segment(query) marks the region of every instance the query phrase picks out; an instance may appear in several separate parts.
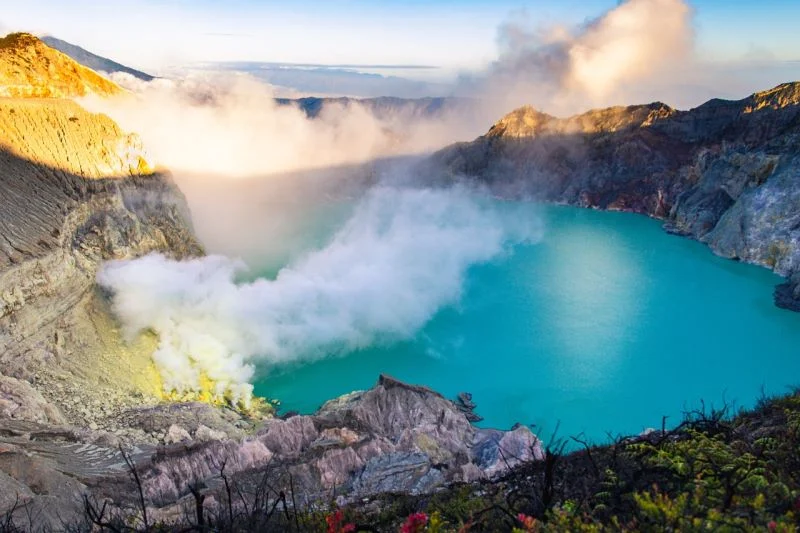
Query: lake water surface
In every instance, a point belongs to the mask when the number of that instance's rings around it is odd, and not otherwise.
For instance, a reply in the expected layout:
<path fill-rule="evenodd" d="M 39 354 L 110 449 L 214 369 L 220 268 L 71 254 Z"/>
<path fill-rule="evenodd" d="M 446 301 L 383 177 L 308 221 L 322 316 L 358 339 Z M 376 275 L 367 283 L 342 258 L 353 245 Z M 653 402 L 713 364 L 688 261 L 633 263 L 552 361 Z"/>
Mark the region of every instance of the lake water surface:
<path fill-rule="evenodd" d="M 350 391 L 372 387 L 381 372 L 412 383 L 426 385 L 451 398 L 461 391 L 471 392 L 484 426 L 507 428 L 517 422 L 534 425 L 540 434 L 548 437 L 558 425 L 561 437 L 583 433 L 587 438 L 603 442 L 609 434 L 630 434 L 661 425 L 662 416 L 669 416 L 668 425 L 679 423 L 683 410 L 727 401 L 743 407 L 752 406 L 762 393 L 781 393 L 800 383 L 800 314 L 777 309 L 772 302 L 772 289 L 781 279 L 765 269 L 715 257 L 704 244 L 664 233 L 658 222 L 639 215 L 530 204 L 544 220 L 544 238 L 536 244 L 519 245 L 501 258 L 470 268 L 460 305 L 443 309 L 410 341 L 377 346 L 321 361 L 270 368 L 256 385 L 256 393 L 281 400 L 283 409 L 311 413 L 326 400 Z M 318 246 L 336 226 L 307 227 L 310 242 Z"/>

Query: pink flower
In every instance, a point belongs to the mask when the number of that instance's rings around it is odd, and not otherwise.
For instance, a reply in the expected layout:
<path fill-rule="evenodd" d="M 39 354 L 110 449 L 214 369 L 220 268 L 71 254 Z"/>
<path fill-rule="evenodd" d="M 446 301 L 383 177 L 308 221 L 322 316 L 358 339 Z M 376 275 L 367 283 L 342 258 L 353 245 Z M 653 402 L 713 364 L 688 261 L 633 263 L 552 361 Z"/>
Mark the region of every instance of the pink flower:
<path fill-rule="evenodd" d="M 770 521 L 767 525 L 769 531 L 775 531 L 777 528 L 777 523 L 773 520 L 774 521 Z"/>
<path fill-rule="evenodd" d="M 400 533 L 422 533 L 428 521 L 428 517 L 425 513 L 419 512 L 421 513 L 415 513 L 407 517 L 407 518 L 400 528 Z"/>

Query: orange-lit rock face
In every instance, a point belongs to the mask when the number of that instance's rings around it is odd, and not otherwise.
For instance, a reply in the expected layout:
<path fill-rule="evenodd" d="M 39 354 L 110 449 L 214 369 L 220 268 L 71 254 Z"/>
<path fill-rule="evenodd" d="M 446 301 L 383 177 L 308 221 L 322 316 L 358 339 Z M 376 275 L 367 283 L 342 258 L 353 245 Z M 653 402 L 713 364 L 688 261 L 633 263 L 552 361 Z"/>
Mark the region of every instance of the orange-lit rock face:
<path fill-rule="evenodd" d="M 9 35 L 0 40 L 0 97 L 24 97 L 69 98 L 85 96 L 89 94 L 111 95 L 123 92 L 120 87 L 91 70 L 82 66 L 64 54 L 47 46 L 37 38 L 29 34 L 19 33 Z"/>
<path fill-rule="evenodd" d="M 89 179 L 149 174 L 151 170 L 139 138 L 135 135 L 124 133 L 109 117 L 89 113 L 72 101 L 43 99 L 0 98 L 0 147 L 24 159 Z"/>

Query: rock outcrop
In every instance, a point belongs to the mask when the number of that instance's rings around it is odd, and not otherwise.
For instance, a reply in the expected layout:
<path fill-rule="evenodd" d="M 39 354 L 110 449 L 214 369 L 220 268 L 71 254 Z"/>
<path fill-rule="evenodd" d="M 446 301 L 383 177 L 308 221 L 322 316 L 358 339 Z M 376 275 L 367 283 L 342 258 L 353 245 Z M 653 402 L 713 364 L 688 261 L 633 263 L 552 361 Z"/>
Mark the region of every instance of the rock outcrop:
<path fill-rule="evenodd" d="M 15 34 L 0 40 L 0 143 L 0 514 L 17 504 L 18 511 L 37 515 L 42 524 L 55 527 L 74 513 L 85 485 L 76 477 L 118 471 L 120 458 L 113 448 L 123 441 L 141 442 L 166 440 L 166 432 L 135 423 L 143 418 L 142 406 L 159 403 L 160 381 L 151 360 L 156 340 L 145 335 L 127 343 L 111 314 L 106 296 L 95 287 L 97 269 L 103 260 L 134 257 L 154 250 L 177 258 L 203 253 L 192 231 L 187 204 L 168 174 L 151 168 L 138 137 L 124 132 L 107 116 L 91 114 L 72 101 L 57 97 L 115 93 L 119 88 L 29 35 Z M 194 408 L 191 419 L 205 423 L 206 433 L 228 427 L 220 417 Z M 231 424 L 242 417 L 230 416 L 231 437 L 245 432 Z"/>
<path fill-rule="evenodd" d="M 788 282 L 776 291 L 776 304 L 789 308 L 800 307 L 800 188 L 800 83 L 788 83 L 738 101 L 713 100 L 689 111 L 677 111 L 661 103 L 597 110 L 562 120 L 526 107 L 511 112 L 477 140 L 445 148 L 432 158 L 430 175 L 437 175 L 444 169 L 447 181 L 464 177 L 488 186 L 497 194 L 604 209 L 634 211 L 664 220 L 671 230 L 704 241 L 719 255 L 763 265 L 788 278 Z"/>
<path fill-rule="evenodd" d="M 200 253 L 200 247 L 193 236 L 185 199 L 166 174 L 151 171 L 136 137 L 121 132 L 109 118 L 89 113 L 70 101 L 52 100 L 0 99 L 0 312 L 0 374 L 27 381 L 74 423 L 91 423 L 93 407 L 108 408 L 134 393 L 155 397 L 158 393 L 158 378 L 149 359 L 154 339 L 143 338 L 127 345 L 94 283 L 98 263 L 108 259 L 134 257 L 155 250 L 179 257 Z"/>
<path fill-rule="evenodd" d="M 176 423 L 168 428 L 171 444 L 157 448 L 143 445 L 129 451 L 139 475 L 147 504 L 154 516 L 170 517 L 192 500 L 191 489 L 199 490 L 206 496 L 209 509 L 224 499 L 224 473 L 229 483 L 243 494 L 254 494 L 254 487 L 268 483 L 271 492 L 283 491 L 302 506 L 327 505 L 333 497 L 340 505 L 386 492 L 426 493 L 449 483 L 494 479 L 523 462 L 544 458 L 543 445 L 527 427 L 519 426 L 510 431 L 474 428 L 457 406 L 433 391 L 382 376 L 375 387 L 367 391 L 352 393 L 326 403 L 315 415 L 266 420 L 260 429 L 248 436 L 225 440 L 207 426 L 195 423 L 194 434 Z M 85 494 L 124 508 L 134 503 L 137 492 L 116 441 L 106 432 L 18 421 L 12 421 L 0 433 L 0 514 L 11 508 L 18 495 L 29 511 L 38 512 L 43 523 L 63 524 L 81 517 L 80 495 Z M 189 427 L 192 409 L 186 409 L 187 417 L 174 419 Z"/>
<path fill-rule="evenodd" d="M 168 505 L 190 495 L 190 487 L 207 486 L 211 492 L 218 483 L 222 464 L 232 479 L 245 483 L 254 476 L 261 479 L 268 467 L 274 475 L 270 483 L 287 491 L 294 490 L 298 501 L 329 501 L 333 494 L 346 502 L 384 492 L 426 493 L 440 485 L 494 477 L 525 461 L 544 458 L 543 446 L 527 427 L 519 426 L 510 432 L 475 428 L 456 405 L 430 389 L 406 384 L 382 375 L 376 386 L 368 391 L 352 393 L 328 402 L 314 415 L 266 420 L 255 434 L 240 440 L 221 441 L 197 435 L 191 440 L 177 428 L 171 429 L 179 443 L 159 450 L 151 459 L 138 464 L 147 497 L 156 505 Z M 116 497 L 108 491 L 105 496 Z"/>

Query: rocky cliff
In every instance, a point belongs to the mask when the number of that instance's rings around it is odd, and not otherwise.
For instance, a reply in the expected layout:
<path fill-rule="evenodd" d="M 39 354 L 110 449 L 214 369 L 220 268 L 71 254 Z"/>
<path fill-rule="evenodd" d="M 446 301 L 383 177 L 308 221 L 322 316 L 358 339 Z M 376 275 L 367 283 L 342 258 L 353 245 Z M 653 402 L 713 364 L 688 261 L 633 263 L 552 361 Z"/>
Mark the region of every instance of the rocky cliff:
<path fill-rule="evenodd" d="M 2 412 L 10 417 L 58 422 L 65 419 L 86 424 L 93 422 L 94 404 L 114 405 L 113 398 L 135 393 L 153 396 L 159 393 L 144 339 L 127 346 L 94 285 L 96 269 L 102 260 L 134 256 L 157 250 L 180 257 L 201 251 L 191 232 L 188 210 L 182 196 L 166 174 L 154 173 L 146 162 L 138 137 L 124 133 L 107 117 L 90 114 L 71 101 L 57 100 L 0 99 L 0 311 L 0 373 L 7 379 L 16 378 L 23 389 L 28 384 L 55 403 L 50 411 L 31 410 L 8 395 L 0 397 Z M 101 396 L 105 388 L 113 397 Z"/>
<path fill-rule="evenodd" d="M 159 251 L 180 257 L 201 252 L 192 232 L 186 202 L 167 174 L 152 170 L 137 136 L 125 133 L 108 117 L 89 113 L 70 100 L 32 96 L 81 96 L 88 92 L 113 93 L 119 88 L 27 34 L 14 34 L 0 40 L 0 94 L 27 96 L 0 98 L 0 417 L 46 423 L 92 424 L 121 405 L 132 405 L 159 396 L 158 379 L 149 360 L 153 339 L 142 338 L 126 344 L 93 281 L 100 261 Z"/>
<path fill-rule="evenodd" d="M 78 459 L 66 442 L 117 442 L 127 429 L 116 425 L 114 417 L 125 411 L 158 402 L 161 390 L 150 358 L 155 342 L 146 336 L 126 342 L 111 315 L 106 297 L 95 288 L 95 275 L 101 260 L 130 257 L 156 251 L 179 257 L 202 253 L 193 235 L 185 199 L 167 174 L 151 169 L 138 137 L 124 132 L 108 117 L 89 113 L 72 101 L 54 97 L 114 93 L 117 87 L 30 36 L 19 33 L 0 40 L 0 142 L 0 435 L 13 441 L 0 442 L 0 514 L 17 501 L 44 509 L 48 502 L 74 501 L 81 484 L 61 473 Z M 93 451 L 103 457 L 103 447 Z M 140 441 L 149 440 L 142 430 Z"/>
<path fill-rule="evenodd" d="M 302 509 L 325 507 L 335 499 L 340 505 L 385 493 L 424 494 L 453 483 L 495 479 L 521 464 L 545 457 L 542 444 L 527 427 L 519 426 L 508 431 L 475 428 L 457 405 L 426 388 L 408 385 L 385 376 L 369 391 L 355 392 L 324 404 L 315 415 L 266 420 L 250 435 L 231 439 L 197 421 L 210 418 L 210 407 L 195 405 L 162 406 L 150 412 L 136 411 L 140 423 L 163 425 L 169 445 L 156 448 L 144 444 L 130 450 L 150 516 L 165 522 L 181 518 L 184 509 L 195 501 L 193 491 L 202 495 L 206 514 L 220 513 L 229 489 L 236 492 L 236 514 L 259 505 L 259 493 L 268 500 L 283 494 Z M 137 506 L 138 491 L 122 454 L 102 432 L 12 420 L 0 434 L 0 514 L 12 507 L 18 495 L 27 506 L 24 512 L 37 514 L 40 525 L 71 523 L 83 519 L 82 493 L 107 504 L 109 508 L 127 514 Z"/>
<path fill-rule="evenodd" d="M 154 449 L 145 445 L 132 451 L 150 515 L 166 521 L 179 516 L 182 508 L 194 501 L 192 491 L 201 488 L 208 513 L 219 512 L 228 482 L 238 494 L 237 513 L 257 503 L 258 486 L 269 485 L 270 497 L 282 492 L 303 508 L 329 505 L 332 499 L 342 504 L 386 493 L 424 494 L 451 483 L 494 479 L 521 464 L 544 457 L 543 445 L 526 426 L 507 431 L 474 428 L 459 407 L 427 388 L 405 384 L 382 375 L 375 387 L 367 391 L 356 392 L 328 402 L 314 415 L 267 420 L 247 437 L 229 440 L 220 438 L 220 433 L 202 425 L 196 428 L 195 414 L 183 407 L 184 415 L 174 412 L 166 419 L 170 445 Z M 112 508 L 127 509 L 136 504 L 137 492 L 120 453 L 97 439 L 96 432 L 48 429 L 34 425 L 18 425 L 0 436 L 0 464 L 18 464 L 28 472 L 11 471 L 11 479 L 4 479 L 0 468 L 0 489 L 23 489 L 35 506 L 50 515 L 56 510 L 72 517 L 81 513 L 70 494 L 90 493 L 109 502 Z M 55 481 L 45 484 L 54 492 L 49 500 L 29 481 L 51 475 Z M 53 491 L 56 480 L 67 477 L 71 484 Z"/>
<path fill-rule="evenodd" d="M 514 111 L 494 125 L 487 134 L 469 143 L 456 144 L 437 153 L 432 161 L 434 175 L 444 171 L 447 181 L 464 177 L 487 185 L 497 194 L 604 209 L 634 211 L 664 220 L 672 230 L 704 241 L 719 255 L 763 265 L 790 279 L 776 290 L 776 304 L 800 310 L 800 109 L 800 83 L 788 83 L 737 101 L 712 100 L 690 111 L 678 111 L 662 103 L 597 110 L 565 119 L 553 117 L 526 106 Z"/>

